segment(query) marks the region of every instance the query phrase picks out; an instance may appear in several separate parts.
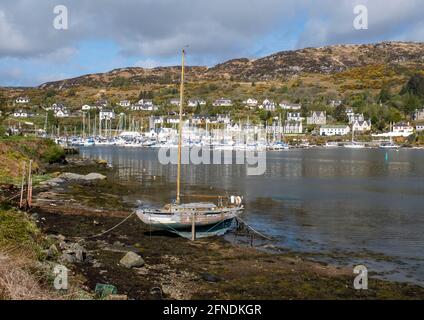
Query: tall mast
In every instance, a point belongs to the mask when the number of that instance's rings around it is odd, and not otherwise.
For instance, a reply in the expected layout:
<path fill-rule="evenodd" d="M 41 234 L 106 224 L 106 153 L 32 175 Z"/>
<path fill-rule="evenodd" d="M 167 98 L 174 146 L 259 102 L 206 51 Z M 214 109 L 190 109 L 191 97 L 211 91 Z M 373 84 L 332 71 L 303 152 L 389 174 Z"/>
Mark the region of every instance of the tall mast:
<path fill-rule="evenodd" d="M 185 51 L 183 48 L 182 53 L 182 61 L 181 74 L 180 95 L 179 116 L 179 131 L 178 152 L 178 159 L 177 180 L 177 192 L 176 203 L 180 205 L 180 188 L 181 166 L 182 144 L 182 114 L 183 110 L 184 92 L 184 69 Z"/>

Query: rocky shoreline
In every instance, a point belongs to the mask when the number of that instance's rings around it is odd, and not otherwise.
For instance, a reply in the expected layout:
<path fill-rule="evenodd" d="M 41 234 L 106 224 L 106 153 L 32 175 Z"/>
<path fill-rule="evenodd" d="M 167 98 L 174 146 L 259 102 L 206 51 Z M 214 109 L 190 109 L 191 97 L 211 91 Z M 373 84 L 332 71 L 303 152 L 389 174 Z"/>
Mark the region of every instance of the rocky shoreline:
<path fill-rule="evenodd" d="M 269 253 L 247 246 L 239 246 L 220 238 L 204 239 L 192 242 L 161 231 L 151 230 L 134 216 L 110 232 L 104 233 L 130 215 L 135 205 L 126 199 L 134 191 L 141 192 L 138 184 L 122 184 L 112 178 L 114 170 L 102 162 L 77 159 L 66 165 L 54 165 L 48 169 L 54 178 L 43 183 L 34 195 L 34 207 L 31 212 L 38 225 L 52 242 L 45 250 L 46 260 L 56 261 L 65 265 L 72 271 L 72 280 L 92 298 L 99 297 L 98 287 L 113 286 L 115 294 L 108 298 L 131 299 L 321 299 L 423 299 L 424 288 L 408 284 L 392 282 L 370 278 L 368 290 L 357 291 L 353 287 L 354 274 L 352 270 L 312 261 L 297 252 Z M 147 173 L 143 183 L 151 183 L 159 178 L 149 177 Z"/>

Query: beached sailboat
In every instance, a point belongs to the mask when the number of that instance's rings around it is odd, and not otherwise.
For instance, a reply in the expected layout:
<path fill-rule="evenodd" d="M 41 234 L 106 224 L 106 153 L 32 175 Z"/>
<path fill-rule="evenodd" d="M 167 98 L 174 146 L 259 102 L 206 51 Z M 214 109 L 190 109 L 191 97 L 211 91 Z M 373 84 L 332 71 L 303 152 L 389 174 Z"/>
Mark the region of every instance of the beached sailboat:
<path fill-rule="evenodd" d="M 182 146 L 183 115 L 184 92 L 184 68 L 185 52 L 183 49 L 182 54 L 182 59 L 179 120 L 178 159 L 177 182 L 177 193 L 175 202 L 167 205 L 159 209 L 145 208 L 141 208 L 136 211 L 137 216 L 146 224 L 155 228 L 169 231 L 184 237 L 193 239 L 214 236 L 224 235 L 231 227 L 234 220 L 241 212 L 244 208 L 242 204 L 242 198 L 238 196 L 222 197 L 201 196 L 198 198 L 214 198 L 218 202 L 200 202 L 182 203 L 181 198 L 184 197 L 180 194 Z M 192 198 L 198 196 L 189 196 Z"/>

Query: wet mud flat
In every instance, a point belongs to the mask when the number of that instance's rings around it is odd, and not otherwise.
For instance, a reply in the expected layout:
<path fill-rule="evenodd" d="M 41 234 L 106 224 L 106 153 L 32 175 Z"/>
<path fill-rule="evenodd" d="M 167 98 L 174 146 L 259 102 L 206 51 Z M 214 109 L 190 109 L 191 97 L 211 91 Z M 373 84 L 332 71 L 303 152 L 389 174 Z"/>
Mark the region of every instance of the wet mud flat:
<path fill-rule="evenodd" d="M 113 175 L 113 169 L 101 168 L 95 164 L 91 167 L 87 164 L 60 168 L 61 171 L 87 173 L 95 171 L 107 175 L 108 179 L 87 183 L 70 183 L 40 189 L 35 196 L 35 206 L 32 212 L 36 214 L 39 225 L 45 233 L 58 236 L 66 242 L 78 243 L 85 249 L 85 259 L 67 264 L 74 273 L 81 276 L 83 285 L 92 292 L 98 283 L 115 285 L 119 294 L 124 294 L 130 299 L 398 299 L 424 299 L 424 288 L 408 284 L 392 282 L 370 278 L 368 284 L 369 290 L 354 290 L 353 285 L 354 275 L 352 270 L 312 261 L 300 253 L 285 251 L 281 253 L 269 253 L 244 245 L 237 245 L 222 238 L 203 239 L 193 242 L 165 232 L 153 230 L 144 224 L 134 215 L 120 226 L 105 234 L 96 236 L 118 224 L 134 210 L 133 195 L 136 193 L 147 199 L 155 192 L 163 194 L 164 199 L 172 192 L 172 188 L 158 178 L 145 177 L 142 183 L 123 183 L 109 178 Z M 144 265 L 128 269 L 119 262 L 129 250 L 143 257 Z"/>

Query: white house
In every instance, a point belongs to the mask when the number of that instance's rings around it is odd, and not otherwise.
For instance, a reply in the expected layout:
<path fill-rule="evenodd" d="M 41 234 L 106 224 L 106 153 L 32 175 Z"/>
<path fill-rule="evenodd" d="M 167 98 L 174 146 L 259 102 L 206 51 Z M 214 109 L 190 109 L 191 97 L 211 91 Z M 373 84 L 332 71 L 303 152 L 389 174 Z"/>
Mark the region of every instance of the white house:
<path fill-rule="evenodd" d="M 131 110 L 136 111 L 153 111 L 157 109 L 155 105 L 154 107 L 153 101 L 149 99 L 140 99 L 136 104 L 131 106 Z"/>
<path fill-rule="evenodd" d="M 303 121 L 304 119 L 305 118 L 301 117 L 301 113 L 299 112 L 288 112 L 287 115 L 287 120 L 290 121 Z"/>
<path fill-rule="evenodd" d="M 156 109 L 157 108 L 153 105 L 145 104 L 134 104 L 136 105 L 132 105 L 131 108 L 132 111 L 155 111 Z"/>
<path fill-rule="evenodd" d="M 330 103 L 331 106 L 334 107 L 340 106 L 342 103 L 342 101 L 340 100 L 331 100 Z"/>
<path fill-rule="evenodd" d="M 95 109 L 95 107 L 90 107 L 92 106 L 86 104 L 82 106 L 81 109 L 83 111 L 89 111 L 93 109 Z"/>
<path fill-rule="evenodd" d="M 364 115 L 362 114 L 357 114 L 352 111 L 351 112 L 347 112 L 347 115 L 349 120 L 349 124 L 353 124 L 355 122 L 361 122 L 365 121 Z"/>
<path fill-rule="evenodd" d="M 307 119 L 307 124 L 310 125 L 325 125 L 326 123 L 326 112 L 324 111 L 313 111 Z"/>
<path fill-rule="evenodd" d="M 206 101 L 202 99 L 189 99 L 188 102 L 188 107 L 193 107 L 202 106 L 206 105 Z M 179 103 L 178 104 L 179 106 Z"/>
<path fill-rule="evenodd" d="M 179 124 L 179 117 L 169 117 L 166 119 L 166 123 L 169 124 Z"/>
<path fill-rule="evenodd" d="M 153 100 L 149 99 L 142 99 L 138 101 L 137 104 L 142 105 L 149 106 L 153 106 Z"/>
<path fill-rule="evenodd" d="M 171 104 L 169 105 L 175 106 L 179 106 L 180 104 L 180 99 L 176 98 L 172 98 L 174 99 L 171 99 L 169 103 Z"/>
<path fill-rule="evenodd" d="M 247 100 L 243 102 L 246 106 L 251 107 L 256 107 L 258 105 L 258 101 L 257 100 L 253 98 L 251 98 L 247 99 Z"/>
<path fill-rule="evenodd" d="M 371 122 L 370 120 L 366 120 L 360 121 L 357 120 L 352 123 L 352 127 L 355 132 L 366 132 L 371 130 Z"/>
<path fill-rule="evenodd" d="M 54 111 L 54 116 L 57 118 L 65 118 L 70 116 L 69 111 L 65 108 L 60 108 L 62 109 L 58 109 Z"/>
<path fill-rule="evenodd" d="M 275 111 L 276 105 L 274 102 L 268 99 L 265 99 L 262 104 L 262 105 L 258 107 L 261 109 L 263 109 L 269 111 Z"/>
<path fill-rule="evenodd" d="M 108 120 L 115 119 L 115 112 L 112 110 L 102 110 L 99 112 L 99 116 L 100 120 Z"/>
<path fill-rule="evenodd" d="M 61 103 L 54 103 L 50 109 L 51 110 L 55 111 L 58 110 L 65 108 L 66 108 L 65 105 L 64 105 Z"/>
<path fill-rule="evenodd" d="M 323 136 L 340 136 L 347 135 L 350 131 L 350 127 L 347 125 L 326 125 L 320 127 L 320 135 Z"/>
<path fill-rule="evenodd" d="M 424 124 L 417 124 L 416 126 L 416 130 L 417 132 L 421 132 L 424 131 Z"/>
<path fill-rule="evenodd" d="M 229 124 L 231 123 L 231 119 L 230 116 L 221 114 L 218 114 L 216 117 L 216 122 L 218 123 L 225 124 Z"/>
<path fill-rule="evenodd" d="M 215 100 L 213 104 L 213 106 L 218 107 L 228 107 L 233 105 L 232 100 L 223 98 L 221 98 L 216 100 Z"/>
<path fill-rule="evenodd" d="M 303 132 L 303 128 L 302 121 L 288 120 L 286 120 L 283 128 L 284 133 L 289 134 L 302 134 Z"/>
<path fill-rule="evenodd" d="M 121 100 L 118 104 L 119 106 L 124 107 L 129 107 L 131 106 L 131 102 L 128 100 Z"/>
<path fill-rule="evenodd" d="M 30 102 L 30 99 L 27 97 L 18 97 L 15 101 L 16 103 L 21 104 L 26 104 Z"/>
<path fill-rule="evenodd" d="M 149 127 L 151 130 L 156 128 L 156 126 L 162 126 L 164 122 L 164 117 L 160 116 L 151 116 L 149 119 Z"/>
<path fill-rule="evenodd" d="M 32 116 L 31 114 L 26 111 L 22 110 L 16 110 L 15 112 L 14 110 L 13 116 L 16 118 L 27 118 Z"/>
<path fill-rule="evenodd" d="M 105 99 L 102 99 L 98 100 L 95 104 L 95 105 L 99 110 L 101 110 L 106 107 L 108 106 L 109 102 Z"/>
<path fill-rule="evenodd" d="M 282 109 L 287 110 L 291 110 L 296 111 L 301 109 L 301 105 L 299 104 L 293 104 L 286 101 L 282 101 L 279 105 Z"/>
<path fill-rule="evenodd" d="M 54 103 L 51 108 L 48 109 L 51 110 L 52 110 L 54 114 L 54 117 L 61 118 L 69 117 L 70 115 L 70 114 L 67 108 L 64 104 L 60 103 Z"/>
<path fill-rule="evenodd" d="M 405 123 L 406 122 L 398 122 L 400 123 L 396 123 L 393 127 L 392 135 L 395 136 L 400 136 L 407 137 L 414 133 L 414 128 L 411 126 L 410 126 L 409 122 Z"/>

